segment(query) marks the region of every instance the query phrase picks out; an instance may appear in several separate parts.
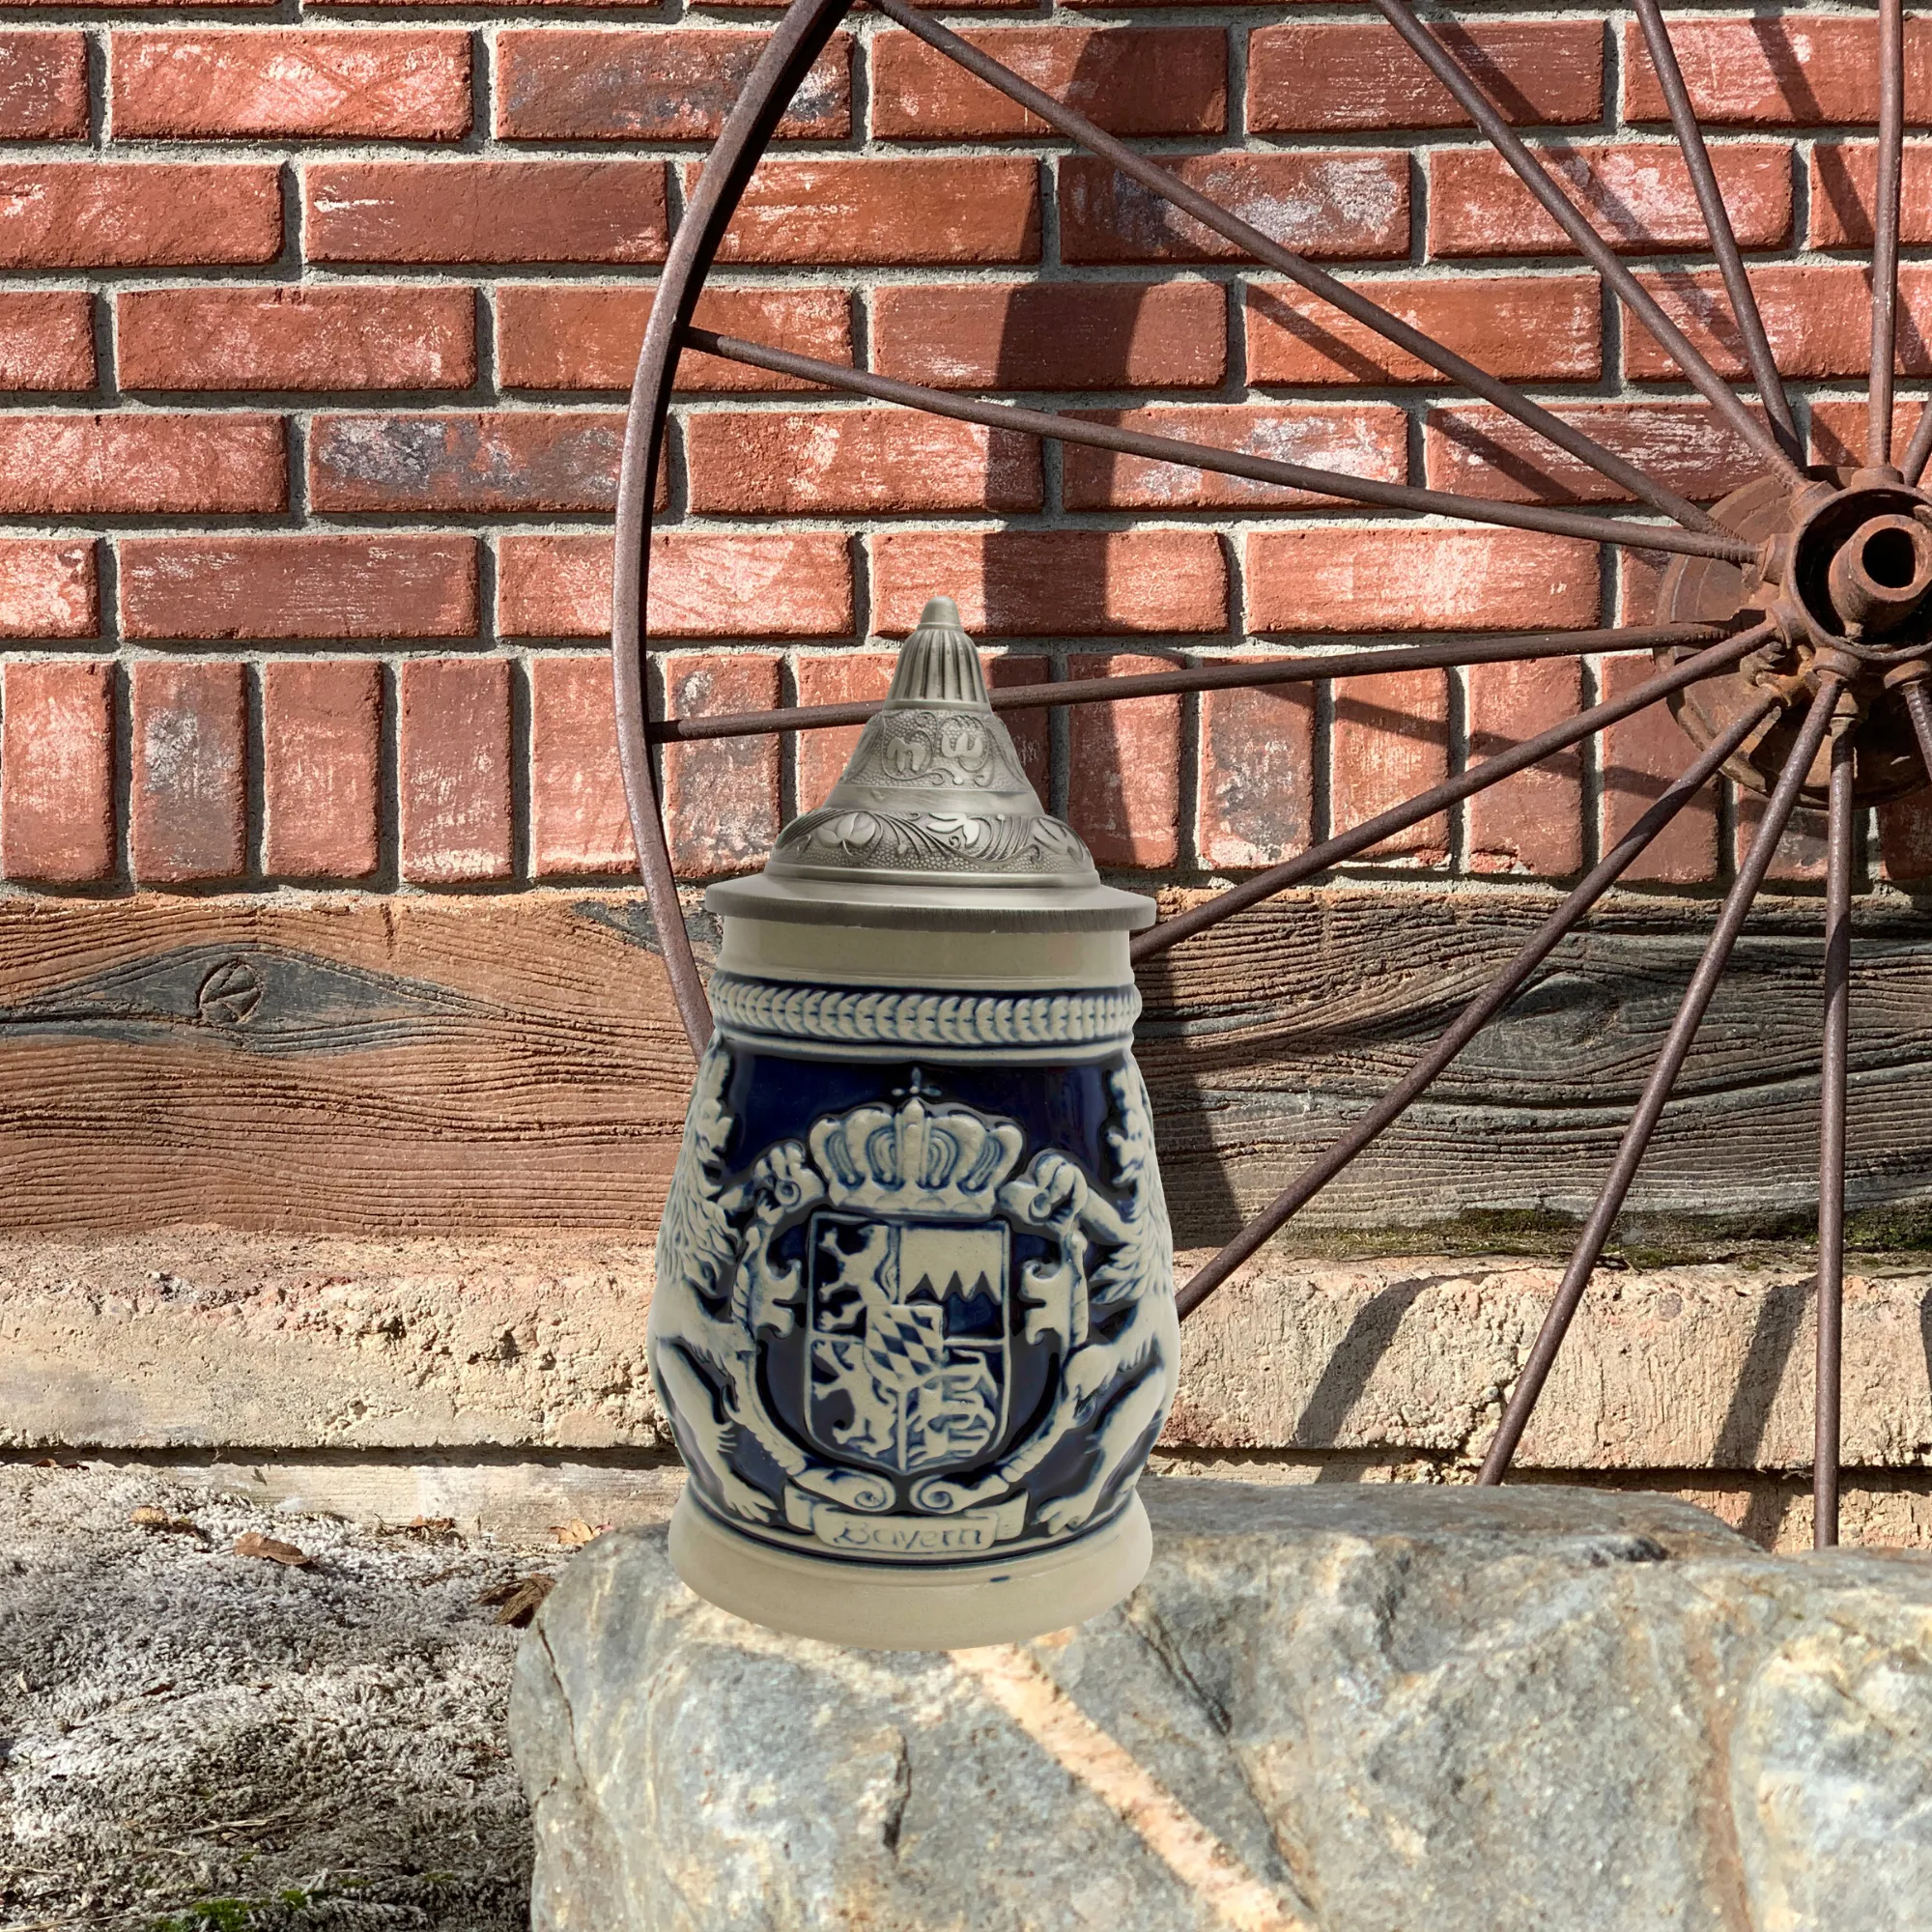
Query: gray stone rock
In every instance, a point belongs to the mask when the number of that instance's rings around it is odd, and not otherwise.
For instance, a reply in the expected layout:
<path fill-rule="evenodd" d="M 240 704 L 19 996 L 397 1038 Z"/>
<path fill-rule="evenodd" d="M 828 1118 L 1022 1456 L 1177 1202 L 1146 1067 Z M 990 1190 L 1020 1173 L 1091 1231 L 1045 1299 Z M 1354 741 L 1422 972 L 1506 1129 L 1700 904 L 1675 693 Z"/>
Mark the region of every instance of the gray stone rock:
<path fill-rule="evenodd" d="M 1767 1557 L 1699 1510 L 1665 1498 L 1534 1486 L 1492 1492 L 1405 1486 L 1278 1488 L 1149 1480 L 1156 1557 L 1144 1586 L 1116 1612 L 1023 1646 L 936 1656 L 864 1652 L 778 1637 L 693 1598 L 669 1570 L 661 1530 L 605 1537 L 576 1561 L 519 1654 L 510 1730 L 536 1818 L 535 1932 L 768 1932 L 864 1925 L 871 1932 L 1628 1932 L 1638 1925 L 1780 1932 L 1924 1932 L 1932 1923 L 1932 1558 L 1893 1556 Z"/>

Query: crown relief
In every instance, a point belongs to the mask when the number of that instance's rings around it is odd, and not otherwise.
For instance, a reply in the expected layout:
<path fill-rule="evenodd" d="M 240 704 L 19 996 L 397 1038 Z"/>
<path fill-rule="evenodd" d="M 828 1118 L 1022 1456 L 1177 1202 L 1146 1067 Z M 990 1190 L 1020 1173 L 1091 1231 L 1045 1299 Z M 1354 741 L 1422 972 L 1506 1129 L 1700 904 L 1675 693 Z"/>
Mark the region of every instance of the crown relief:
<path fill-rule="evenodd" d="M 904 1097 L 895 1108 L 873 1102 L 813 1123 L 808 1137 L 813 1161 L 826 1182 L 826 1203 L 833 1208 L 966 1220 L 983 1220 L 995 1212 L 997 1190 L 1017 1166 L 1024 1147 L 1024 1133 L 1013 1121 L 981 1116 L 960 1105 L 928 1106 L 937 1094 L 915 1067 Z"/>

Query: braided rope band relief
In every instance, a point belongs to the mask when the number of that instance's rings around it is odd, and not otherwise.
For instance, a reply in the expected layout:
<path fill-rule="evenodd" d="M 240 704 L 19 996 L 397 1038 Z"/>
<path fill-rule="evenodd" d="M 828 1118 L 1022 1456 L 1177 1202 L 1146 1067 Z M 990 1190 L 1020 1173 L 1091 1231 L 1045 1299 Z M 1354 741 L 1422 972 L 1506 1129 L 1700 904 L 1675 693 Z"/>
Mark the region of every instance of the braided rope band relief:
<path fill-rule="evenodd" d="M 1022 995 L 945 992 L 914 989 L 839 988 L 774 982 L 719 972 L 711 980 L 710 995 L 718 1026 L 736 1032 L 812 1040 L 922 1047 L 1040 1047 L 1076 1045 L 1129 1037 L 1142 1003 L 1134 986 Z"/>

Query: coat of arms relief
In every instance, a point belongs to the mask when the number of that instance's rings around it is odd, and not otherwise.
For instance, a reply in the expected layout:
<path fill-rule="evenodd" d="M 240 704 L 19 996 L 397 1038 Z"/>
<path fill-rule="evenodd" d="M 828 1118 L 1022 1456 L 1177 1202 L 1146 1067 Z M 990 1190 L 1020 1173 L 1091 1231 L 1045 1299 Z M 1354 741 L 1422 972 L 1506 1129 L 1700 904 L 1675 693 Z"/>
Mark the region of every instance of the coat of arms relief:
<path fill-rule="evenodd" d="M 1017 1122 L 952 1100 L 918 1067 L 887 1097 L 818 1118 L 801 1139 L 779 1140 L 734 1175 L 724 1164 L 735 1122 L 725 1104 L 732 1049 L 720 1039 L 704 1059 L 659 1240 L 650 1357 L 698 1493 L 712 1510 L 771 1542 L 810 1542 L 875 1557 L 950 1559 L 1063 1538 L 1112 1516 L 1170 1404 L 1178 1347 L 1168 1231 L 1144 1085 L 1129 1056 L 1108 1067 L 1104 1177 L 1056 1148 L 1039 1149 L 1022 1170 L 1027 1136 Z"/>

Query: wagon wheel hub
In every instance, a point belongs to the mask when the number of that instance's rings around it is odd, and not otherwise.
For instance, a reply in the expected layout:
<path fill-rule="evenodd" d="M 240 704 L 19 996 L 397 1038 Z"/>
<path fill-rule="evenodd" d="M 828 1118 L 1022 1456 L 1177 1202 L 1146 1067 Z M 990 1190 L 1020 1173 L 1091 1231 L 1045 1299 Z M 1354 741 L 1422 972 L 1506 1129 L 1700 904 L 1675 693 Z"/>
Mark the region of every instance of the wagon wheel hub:
<path fill-rule="evenodd" d="M 1760 476 L 1724 498 L 1713 511 L 1719 523 L 1760 547 L 1755 564 L 1679 556 L 1664 573 L 1657 598 L 1656 622 L 1771 620 L 1776 635 L 1732 671 L 1677 695 L 1672 707 L 1689 735 L 1707 746 L 1770 691 L 1784 699 L 1783 709 L 1724 768 L 1757 792 L 1769 791 L 1791 750 L 1805 704 L 1827 679 L 1849 685 L 1848 726 L 1856 740 L 1857 797 L 1870 805 L 1908 793 L 1925 782 L 1906 688 L 1932 677 L 1932 495 L 1905 484 L 1889 469 L 1818 469 L 1795 492 L 1780 477 Z M 1827 786 L 1829 751 L 1806 778 L 1806 802 L 1822 803 Z M 1673 663 L 1685 653 L 1674 645 L 1659 656 Z"/>

